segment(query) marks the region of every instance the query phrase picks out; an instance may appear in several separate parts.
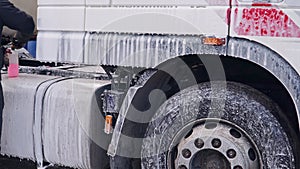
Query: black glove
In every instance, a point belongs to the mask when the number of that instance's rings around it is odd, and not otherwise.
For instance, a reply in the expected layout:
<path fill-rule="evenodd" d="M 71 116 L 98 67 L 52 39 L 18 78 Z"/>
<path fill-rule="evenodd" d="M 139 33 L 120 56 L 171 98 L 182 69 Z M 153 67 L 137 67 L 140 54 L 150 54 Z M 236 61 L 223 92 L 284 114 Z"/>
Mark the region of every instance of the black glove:
<path fill-rule="evenodd" d="M 11 42 L 11 38 L 8 36 L 3 36 L 2 34 L 1 41 L 1 46 L 3 46 L 7 45 Z"/>
<path fill-rule="evenodd" d="M 14 48 L 19 49 L 25 46 L 25 45 L 32 36 L 32 34 L 27 34 L 19 32 L 17 32 L 14 37 L 13 44 Z"/>

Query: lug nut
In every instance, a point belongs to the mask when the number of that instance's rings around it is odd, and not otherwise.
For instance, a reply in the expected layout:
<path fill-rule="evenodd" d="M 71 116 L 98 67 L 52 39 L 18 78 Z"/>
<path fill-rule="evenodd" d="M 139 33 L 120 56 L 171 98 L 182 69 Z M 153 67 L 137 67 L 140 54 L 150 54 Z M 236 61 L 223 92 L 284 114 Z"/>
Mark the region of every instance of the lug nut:
<path fill-rule="evenodd" d="M 212 140 L 212 145 L 214 148 L 218 148 L 221 147 L 221 143 L 222 144 L 220 139 L 215 138 L 215 139 Z"/>
<path fill-rule="evenodd" d="M 190 158 L 191 156 L 191 151 L 187 149 L 183 149 L 185 150 L 182 150 L 182 154 L 184 158 Z"/>
<path fill-rule="evenodd" d="M 236 156 L 236 151 L 232 149 L 229 149 L 227 152 L 227 156 L 230 158 L 235 158 Z"/>
<path fill-rule="evenodd" d="M 199 138 L 195 140 L 194 144 L 197 148 L 201 149 L 204 145 L 204 141 L 201 139 Z"/>
<path fill-rule="evenodd" d="M 236 166 L 232 169 L 244 169 L 240 166 Z"/>
<path fill-rule="evenodd" d="M 182 165 L 177 168 L 179 169 L 186 169 L 188 168 L 184 165 Z"/>

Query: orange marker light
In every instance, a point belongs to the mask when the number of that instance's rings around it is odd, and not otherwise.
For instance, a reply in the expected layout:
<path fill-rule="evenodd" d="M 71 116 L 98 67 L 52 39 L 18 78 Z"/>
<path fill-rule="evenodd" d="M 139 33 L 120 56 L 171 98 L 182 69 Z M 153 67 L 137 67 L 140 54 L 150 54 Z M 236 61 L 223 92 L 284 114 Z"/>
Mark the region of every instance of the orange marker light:
<path fill-rule="evenodd" d="M 222 46 L 226 44 L 226 39 L 224 38 L 208 37 L 204 37 L 206 38 L 203 38 L 203 44 L 207 45 Z"/>
<path fill-rule="evenodd" d="M 112 115 L 106 115 L 105 118 L 105 127 L 104 131 L 107 135 L 108 134 L 112 133 L 113 130 L 112 125 L 112 117 L 113 119 Z"/>

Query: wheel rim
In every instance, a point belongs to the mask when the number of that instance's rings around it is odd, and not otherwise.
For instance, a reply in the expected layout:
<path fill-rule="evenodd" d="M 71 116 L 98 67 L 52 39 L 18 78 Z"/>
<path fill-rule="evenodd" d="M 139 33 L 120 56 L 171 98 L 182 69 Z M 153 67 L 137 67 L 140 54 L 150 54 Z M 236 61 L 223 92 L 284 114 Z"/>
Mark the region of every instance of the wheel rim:
<path fill-rule="evenodd" d="M 173 141 L 169 150 L 168 157 L 169 168 L 182 169 L 249 169 L 247 168 L 256 169 L 262 168 L 262 160 L 258 149 L 254 142 L 244 130 L 229 121 L 217 119 L 203 119 L 190 123 L 180 130 Z M 183 133 L 188 133 L 187 135 L 183 135 Z"/>

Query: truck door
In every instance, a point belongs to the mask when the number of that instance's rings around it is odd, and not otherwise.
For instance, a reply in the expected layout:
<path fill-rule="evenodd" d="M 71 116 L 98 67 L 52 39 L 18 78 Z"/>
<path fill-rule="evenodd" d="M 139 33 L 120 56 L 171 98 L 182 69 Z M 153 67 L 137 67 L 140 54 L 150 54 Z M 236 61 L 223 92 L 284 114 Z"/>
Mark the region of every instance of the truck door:
<path fill-rule="evenodd" d="M 278 53 L 296 69 L 299 74 L 300 71 L 300 61 L 299 57 L 300 50 L 299 46 L 300 42 L 300 1 L 286 0 L 265 0 L 261 1 L 255 0 L 236 0 L 238 1 L 233 1 L 232 8 L 230 35 L 234 37 L 241 37 L 258 42 L 268 47 L 272 50 Z"/>

